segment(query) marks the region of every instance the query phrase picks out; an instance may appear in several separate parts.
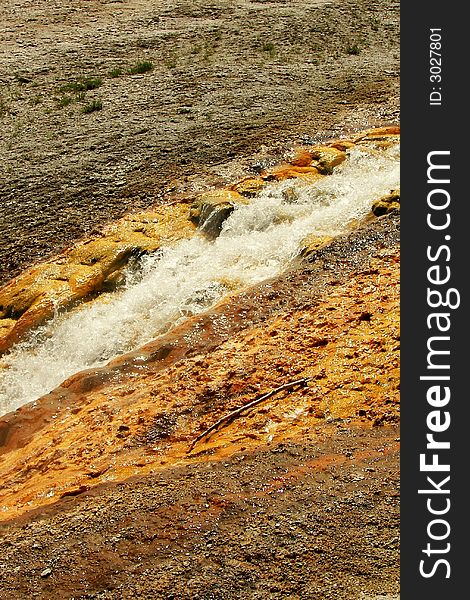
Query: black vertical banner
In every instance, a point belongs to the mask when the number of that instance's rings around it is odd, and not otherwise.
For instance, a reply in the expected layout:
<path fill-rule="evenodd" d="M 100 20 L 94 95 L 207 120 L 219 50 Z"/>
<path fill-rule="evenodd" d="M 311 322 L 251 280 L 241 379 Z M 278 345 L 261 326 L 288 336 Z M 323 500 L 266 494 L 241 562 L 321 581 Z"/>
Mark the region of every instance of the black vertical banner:
<path fill-rule="evenodd" d="M 464 381 L 470 370 L 469 354 L 466 349 L 468 332 L 466 313 L 468 294 L 468 210 L 470 199 L 464 176 L 470 169 L 464 162 L 469 139 L 465 91 L 467 82 L 466 55 L 466 20 L 457 6 L 433 0 L 421 4 L 401 3 L 401 161 L 402 285 L 401 350 L 402 380 L 401 470 L 402 482 L 401 509 L 401 594 L 402 600 L 459 598 L 468 596 L 466 579 L 468 575 L 466 540 L 468 530 L 466 481 L 468 476 L 467 458 L 470 454 L 470 436 L 468 432 L 468 395 Z"/>

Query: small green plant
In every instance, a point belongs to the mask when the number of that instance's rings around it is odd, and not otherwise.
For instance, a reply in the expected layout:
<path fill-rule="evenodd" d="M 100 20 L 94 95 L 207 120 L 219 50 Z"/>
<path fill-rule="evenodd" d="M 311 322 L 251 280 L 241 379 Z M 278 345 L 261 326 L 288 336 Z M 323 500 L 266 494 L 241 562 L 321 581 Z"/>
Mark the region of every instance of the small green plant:
<path fill-rule="evenodd" d="M 102 85 L 102 79 L 98 77 L 94 78 L 83 78 L 79 81 L 74 82 L 70 82 L 60 87 L 60 92 L 64 93 L 71 92 L 83 92 L 95 89 Z"/>
<path fill-rule="evenodd" d="M 103 106 L 102 102 L 100 99 L 96 99 L 86 105 L 81 109 L 84 114 L 88 114 L 97 111 L 101 110 Z"/>
<path fill-rule="evenodd" d="M 154 66 L 152 62 L 150 61 L 141 61 L 129 69 L 128 73 L 132 75 L 133 74 L 142 74 L 150 71 L 153 70 Z"/>
<path fill-rule="evenodd" d="M 74 100 L 74 98 L 70 96 L 66 95 L 64 95 L 58 99 L 58 105 L 63 108 L 71 104 Z"/>
<path fill-rule="evenodd" d="M 120 68 L 114 68 L 116 69 L 112 69 L 109 73 L 109 76 L 112 78 L 117 78 L 122 76 L 123 74 L 123 70 Z"/>
<path fill-rule="evenodd" d="M 59 90 L 61 93 L 74 92 L 81 90 L 83 87 L 81 83 L 75 82 L 72 82 L 65 84 L 60 87 Z"/>
<path fill-rule="evenodd" d="M 64 94 L 58 98 L 56 98 L 57 103 L 59 107 L 63 108 L 68 106 L 73 103 L 81 102 L 85 99 L 86 93 L 85 91 L 80 91 L 73 95 Z"/>
<path fill-rule="evenodd" d="M 353 45 L 348 46 L 346 50 L 347 54 L 352 55 L 357 55 L 360 53 L 360 49 L 358 45 L 357 44 L 353 44 Z"/>
<path fill-rule="evenodd" d="M 275 44 L 271 42 L 268 42 L 263 44 L 262 49 L 263 51 L 268 53 L 271 58 L 274 58 L 276 55 L 276 49 Z"/>

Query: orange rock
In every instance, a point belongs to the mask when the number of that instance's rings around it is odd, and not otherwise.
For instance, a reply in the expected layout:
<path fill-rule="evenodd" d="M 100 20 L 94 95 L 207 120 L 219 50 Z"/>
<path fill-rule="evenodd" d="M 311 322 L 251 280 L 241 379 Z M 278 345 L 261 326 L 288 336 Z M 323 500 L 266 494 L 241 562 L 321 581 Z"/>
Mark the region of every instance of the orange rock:
<path fill-rule="evenodd" d="M 346 155 L 344 151 L 333 146 L 314 146 L 307 148 L 300 148 L 294 151 L 292 158 L 289 158 L 289 165 L 292 165 L 291 170 L 293 174 L 288 176 L 283 175 L 290 166 L 282 165 L 270 170 L 267 174 L 272 174 L 281 173 L 281 178 L 284 179 L 291 177 L 297 177 L 302 173 L 313 173 L 312 169 L 316 169 L 316 171 L 325 174 L 330 173 L 332 169 L 346 159 Z M 307 171 L 302 171 L 302 169 L 310 169 Z"/>
<path fill-rule="evenodd" d="M 383 135 L 400 135 L 400 127 L 401 126 L 397 125 L 396 126 L 392 126 L 376 128 L 371 129 L 366 131 L 366 135 L 368 136 Z"/>
<path fill-rule="evenodd" d="M 312 156 L 311 152 L 307 149 L 303 148 L 298 148 L 300 149 L 295 150 L 291 159 L 289 156 L 288 160 L 291 165 L 298 167 L 306 167 L 311 166 L 312 162 Z"/>
<path fill-rule="evenodd" d="M 61 497 L 76 495 L 110 480 L 122 481 L 131 477 L 200 461 L 223 460 L 244 448 L 251 452 L 262 444 L 305 440 L 325 434 L 326 419 L 362 420 L 367 428 L 378 419 L 393 423 L 398 417 L 399 385 L 399 277 L 398 248 L 388 247 L 369 257 L 366 271 L 360 269 L 334 282 L 327 293 L 320 294 L 313 310 L 288 289 L 307 284 L 303 273 L 291 277 L 224 300 L 217 308 L 183 323 L 160 339 L 101 368 L 79 373 L 39 400 L 0 418 L 0 465 L 2 521 L 55 502 Z M 201 439 L 190 455 L 187 449 L 196 436 L 235 406 L 242 405 L 292 379 L 312 377 L 308 385 L 285 398 L 275 395 L 266 404 Z M 201 412 L 201 400 L 207 395 L 208 410 Z M 316 279 L 307 281 L 313 289 Z M 287 301 L 279 307 L 279 297 Z"/>
<path fill-rule="evenodd" d="M 376 216 L 381 216 L 397 210 L 398 212 L 400 209 L 400 190 L 392 190 L 390 193 L 373 202 L 372 209 L 372 213 Z"/>
<path fill-rule="evenodd" d="M 284 181 L 283 180 L 294 178 L 300 178 L 317 179 L 321 177 L 319 170 L 315 167 L 298 167 L 288 164 L 284 164 L 264 172 L 260 175 L 265 179 L 268 180 Z"/>
<path fill-rule="evenodd" d="M 23 313 L 19 319 L 14 322 L 14 326 L 4 335 L 0 339 L 0 352 L 5 352 L 14 344 L 21 340 L 27 332 L 36 327 L 52 316 L 55 309 L 54 295 L 45 293 L 36 300 L 34 304 Z"/>
<path fill-rule="evenodd" d="M 331 172 L 334 167 L 342 163 L 346 158 L 346 153 L 333 147 L 325 146 L 312 147 L 310 152 L 314 160 L 313 164 L 317 167 L 320 172 L 327 174 Z"/>
<path fill-rule="evenodd" d="M 242 180 L 234 185 L 230 189 L 237 192 L 242 195 L 248 197 L 254 197 L 266 186 L 266 182 L 260 177 L 247 177 Z"/>
<path fill-rule="evenodd" d="M 400 126 L 391 126 L 389 127 L 377 128 L 368 130 L 359 134 L 354 140 L 357 144 L 368 144 L 372 143 L 374 147 L 383 149 L 392 146 L 400 141 Z"/>
<path fill-rule="evenodd" d="M 338 140 L 328 144 L 329 147 L 335 148 L 341 151 L 345 151 L 349 149 L 354 147 L 356 145 L 350 140 Z"/>
<path fill-rule="evenodd" d="M 55 310 L 66 308 L 89 295 L 103 290 L 107 281 L 119 281 L 115 274 L 121 272 L 131 256 L 154 251 L 164 244 L 193 234 L 194 226 L 187 220 L 187 207 L 182 204 L 162 208 L 157 211 L 129 215 L 105 229 L 103 237 L 87 240 L 78 244 L 54 259 L 31 268 L 13 280 L 0 291 L 0 353 L 5 352 L 15 343 L 21 340 L 27 332 L 52 317 Z"/>
<path fill-rule="evenodd" d="M 209 237 L 218 237 L 223 223 L 233 211 L 237 204 L 245 204 L 248 202 L 246 198 L 236 191 L 229 189 L 217 189 L 199 195 L 191 205 L 189 214 L 189 218 L 193 223 L 197 224 L 200 230 L 205 232 Z"/>
<path fill-rule="evenodd" d="M 314 234 L 310 234 L 304 238 L 301 242 L 301 247 L 300 256 L 305 258 L 313 254 L 317 251 L 327 246 L 335 239 L 331 236 L 321 236 Z"/>
<path fill-rule="evenodd" d="M 232 189 L 215 189 L 198 195 L 192 204 L 190 210 L 190 219 L 194 221 L 198 222 L 203 207 L 208 206 L 216 207 L 215 206 L 227 205 L 246 204 L 247 200 L 238 192 Z"/>

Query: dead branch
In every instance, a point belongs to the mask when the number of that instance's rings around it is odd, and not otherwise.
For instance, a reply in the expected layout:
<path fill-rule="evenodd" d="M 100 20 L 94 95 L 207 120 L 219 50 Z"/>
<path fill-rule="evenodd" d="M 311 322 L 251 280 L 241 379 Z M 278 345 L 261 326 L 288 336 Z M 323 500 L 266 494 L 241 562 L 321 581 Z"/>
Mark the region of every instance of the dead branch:
<path fill-rule="evenodd" d="M 305 387 L 310 379 L 313 378 L 309 377 L 284 384 L 265 394 L 260 396 L 225 415 L 204 431 L 193 440 L 190 445 L 187 453 L 191 452 L 197 443 L 208 434 L 217 429 L 221 424 L 230 422 L 246 410 L 251 408 L 269 398 L 283 391 L 291 391 L 295 386 Z"/>

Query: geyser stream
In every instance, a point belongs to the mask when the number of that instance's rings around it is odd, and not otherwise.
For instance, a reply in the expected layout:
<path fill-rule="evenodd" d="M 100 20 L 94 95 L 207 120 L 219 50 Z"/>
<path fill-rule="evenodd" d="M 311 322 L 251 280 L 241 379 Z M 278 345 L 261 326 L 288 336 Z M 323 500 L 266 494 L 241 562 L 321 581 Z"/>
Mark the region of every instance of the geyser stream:
<path fill-rule="evenodd" d="M 71 375 L 84 369 L 105 364 L 108 360 L 142 345 L 188 317 L 213 305 L 232 289 L 256 283 L 279 273 L 298 252 L 300 242 L 307 234 L 336 235 L 344 231 L 351 221 L 363 217 L 370 209 L 372 201 L 399 186 L 399 147 L 395 146 L 385 151 L 373 153 L 354 149 L 347 161 L 335 169 L 332 175 L 310 184 L 290 180 L 272 185 L 248 205 L 239 206 L 225 222 L 220 236 L 212 242 L 199 235 L 144 258 L 137 268 L 128 270 L 126 287 L 109 299 L 96 300 L 55 318 L 29 335 L 28 339 L 16 345 L 0 362 L 0 413 L 4 414 L 49 392 Z M 284 193 L 286 188 L 295 187 L 295 201 Z"/>

